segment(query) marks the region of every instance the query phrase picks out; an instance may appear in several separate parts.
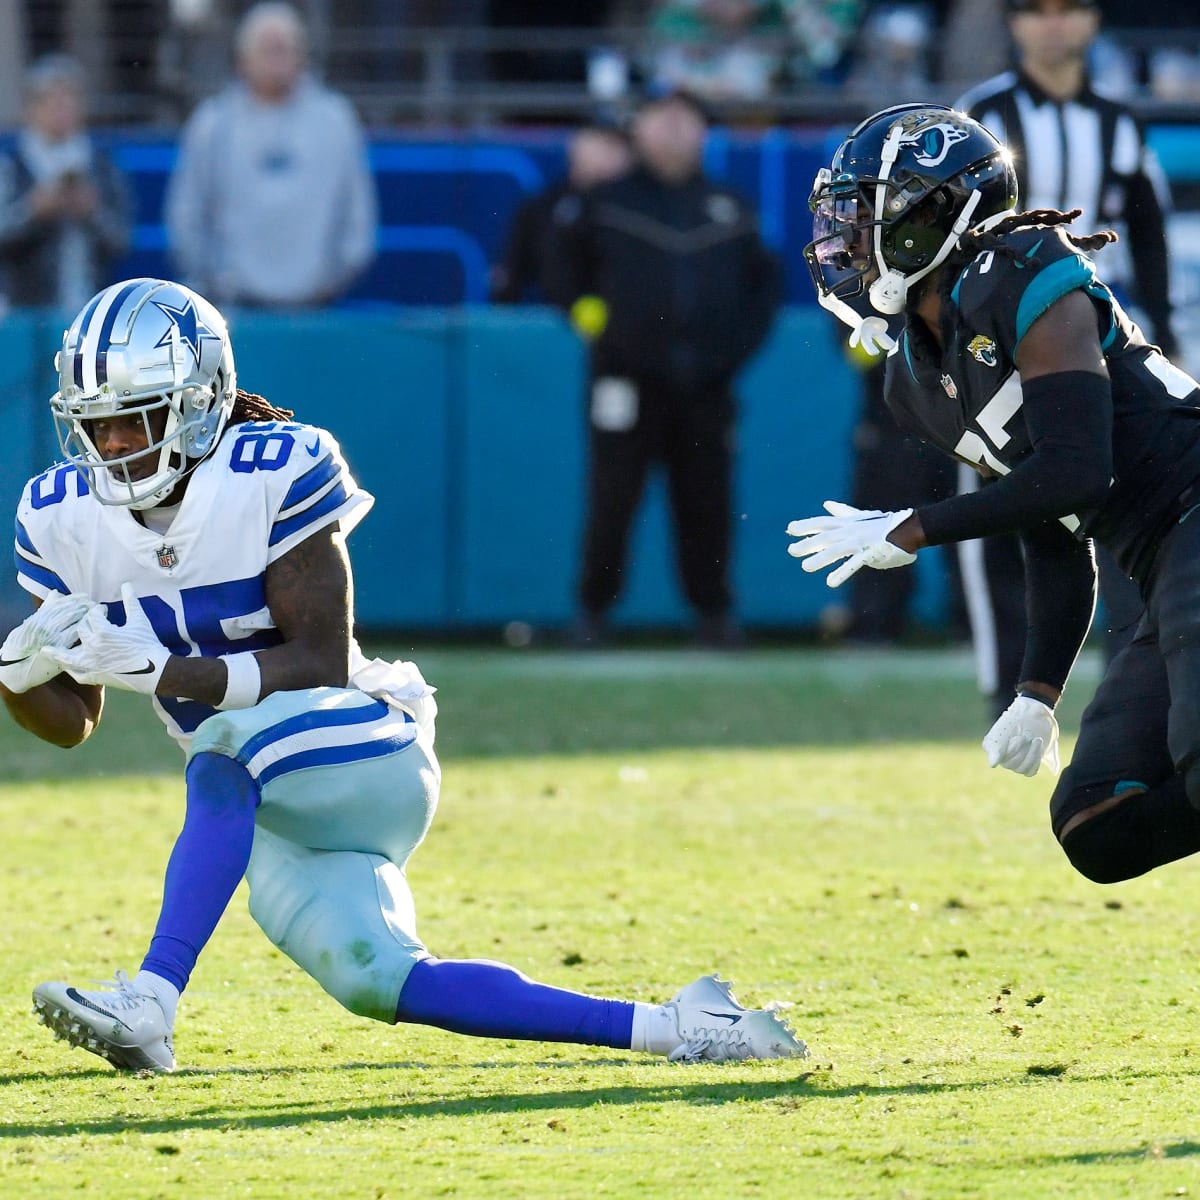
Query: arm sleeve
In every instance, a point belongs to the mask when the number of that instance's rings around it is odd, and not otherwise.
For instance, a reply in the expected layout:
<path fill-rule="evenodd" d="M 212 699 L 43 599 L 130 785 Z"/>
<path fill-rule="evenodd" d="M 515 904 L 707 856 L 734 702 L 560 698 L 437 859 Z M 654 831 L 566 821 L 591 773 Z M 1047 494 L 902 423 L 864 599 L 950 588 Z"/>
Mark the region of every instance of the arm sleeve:
<path fill-rule="evenodd" d="M 962 494 L 918 509 L 917 513 L 929 545 L 966 540 L 1006 532 L 1018 532 L 1038 524 L 1093 508 L 1102 502 L 1112 481 L 1112 387 L 1107 376 L 1081 370 L 1041 376 L 1022 385 L 1022 408 L 1033 451 L 1009 473 L 977 492 Z"/>
<path fill-rule="evenodd" d="M 1027 637 L 1020 679 L 1044 683 L 1061 690 L 1065 683 L 1088 633 L 1093 618 L 1096 595 L 1096 572 L 1091 542 L 1074 539 L 1057 521 L 1024 532 L 1021 539 L 1025 558 Z"/>

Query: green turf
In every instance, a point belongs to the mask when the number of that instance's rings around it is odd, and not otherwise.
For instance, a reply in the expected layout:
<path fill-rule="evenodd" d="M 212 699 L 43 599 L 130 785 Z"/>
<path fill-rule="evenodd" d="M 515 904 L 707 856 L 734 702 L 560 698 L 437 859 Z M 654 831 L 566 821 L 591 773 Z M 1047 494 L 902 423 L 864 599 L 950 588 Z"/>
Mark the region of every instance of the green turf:
<path fill-rule="evenodd" d="M 678 651 L 580 656 L 440 650 L 422 658 L 442 692 L 443 809 L 410 870 L 425 937 L 438 954 L 500 957 L 550 982 L 631 998 L 660 999 L 704 971 L 720 968 L 747 1001 L 784 1000 L 811 1060 L 686 1068 L 609 1050 L 468 1040 L 426 1029 L 390 1029 L 348 1016 L 265 942 L 238 896 L 196 973 L 177 1030 L 178 1074 L 134 1079 L 54 1040 L 27 1013 L 31 985 L 62 974 L 83 982 L 135 964 L 152 925 L 163 863 L 182 811 L 177 757 L 138 700 L 117 696 L 93 745 L 68 753 L 41 747 L 6 724 L 0 732 L 0 860 L 8 916 L 0 929 L 0 1048 L 0 1196 L 241 1197 L 1154 1197 L 1200 1193 L 1198 885 L 1187 862 L 1110 890 L 1073 875 L 1045 827 L 1046 784 L 988 770 L 977 742 L 987 722 L 961 653 L 868 654 L 776 651 L 724 657 Z M 1068 735 L 1088 687 L 1074 687 L 1062 712 Z"/>

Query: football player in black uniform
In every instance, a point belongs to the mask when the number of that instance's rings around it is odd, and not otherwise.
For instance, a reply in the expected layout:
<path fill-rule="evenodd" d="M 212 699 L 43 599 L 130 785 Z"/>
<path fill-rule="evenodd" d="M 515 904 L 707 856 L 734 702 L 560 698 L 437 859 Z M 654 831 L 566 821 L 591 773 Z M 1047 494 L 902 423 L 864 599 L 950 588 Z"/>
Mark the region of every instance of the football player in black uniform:
<path fill-rule="evenodd" d="M 961 113 L 935 105 L 902 105 L 861 122 L 819 174 L 811 198 L 815 240 L 805 249 L 821 303 L 854 328 L 851 342 L 889 348 L 885 399 L 902 425 L 996 480 L 990 486 L 913 510 L 864 512 L 830 501 L 826 516 L 792 522 L 790 551 L 810 572 L 838 564 L 826 580 L 835 587 L 863 566 L 883 569 L 910 562 L 921 547 L 1011 531 L 1020 533 L 1027 565 L 1028 637 L 1017 695 L 983 740 L 990 763 L 1033 776 L 1042 764 L 1058 772 L 1056 703 L 1091 623 L 1096 589 L 1092 541 L 1105 546 L 1140 587 L 1148 609 L 1131 644 L 1113 660 L 1083 718 L 1076 749 L 1050 800 L 1053 829 L 1074 867 L 1096 882 L 1118 882 L 1200 850 L 1200 385 L 1150 345 L 1098 276 L 1089 254 L 1115 238 L 1110 232 L 1076 235 L 1068 229 L 1076 213 L 1019 211 L 1010 154 L 983 126 Z M 865 316 L 864 300 L 880 314 L 905 313 L 904 331 L 892 346 L 881 315 Z M 1021 388 L 1001 388 L 1015 371 Z"/>

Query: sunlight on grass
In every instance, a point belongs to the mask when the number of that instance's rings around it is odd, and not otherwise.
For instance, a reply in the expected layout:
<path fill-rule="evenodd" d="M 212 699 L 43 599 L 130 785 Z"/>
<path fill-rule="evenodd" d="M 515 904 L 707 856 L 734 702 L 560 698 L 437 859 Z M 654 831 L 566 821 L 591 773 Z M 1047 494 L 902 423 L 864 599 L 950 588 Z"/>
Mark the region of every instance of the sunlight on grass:
<path fill-rule="evenodd" d="M 179 1074 L 133 1079 L 55 1041 L 28 1016 L 29 988 L 44 977 L 86 980 L 136 966 L 154 921 L 163 865 L 183 812 L 177 757 L 140 706 L 118 697 L 93 747 L 63 755 L 4 730 L 0 863 L 9 903 L 0 931 L 0 996 L 4 1000 L 0 1196 L 58 1196 L 81 1191 L 140 1197 L 992 1197 L 1171 1196 L 1200 1192 L 1200 1136 L 1195 1127 L 1200 886 L 1187 862 L 1110 890 L 1073 875 L 1046 828 L 1047 784 L 987 770 L 978 742 L 987 722 L 962 655 L 859 659 L 844 672 L 814 654 L 657 655 L 656 665 L 439 651 L 427 657 L 443 710 L 439 739 L 447 768 L 440 815 L 410 869 L 424 936 L 436 954 L 501 958 L 548 982 L 626 998 L 660 1000 L 702 972 L 720 969 L 749 1003 L 778 999 L 814 1053 L 808 1061 L 683 1068 L 609 1049 L 472 1040 L 420 1028 L 394 1029 L 350 1017 L 265 941 L 238 896 L 197 970 L 176 1030 Z M 1063 719 L 1068 730 L 1088 688 L 1077 684 Z"/>

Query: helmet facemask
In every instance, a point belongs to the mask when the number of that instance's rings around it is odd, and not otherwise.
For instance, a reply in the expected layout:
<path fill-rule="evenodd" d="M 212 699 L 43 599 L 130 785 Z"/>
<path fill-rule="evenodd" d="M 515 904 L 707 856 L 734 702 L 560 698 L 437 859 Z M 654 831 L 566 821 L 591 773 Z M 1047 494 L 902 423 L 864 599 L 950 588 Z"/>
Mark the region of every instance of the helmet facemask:
<path fill-rule="evenodd" d="M 63 456 L 75 465 L 101 503 L 139 510 L 156 506 L 166 499 L 182 478 L 198 465 L 202 457 L 189 454 L 186 447 L 193 442 L 198 416 L 202 418 L 210 407 L 213 389 L 191 387 L 175 393 L 159 393 L 136 402 L 114 406 L 104 399 L 81 402 L 71 406 L 71 416 L 64 420 L 55 410 L 55 423 Z M 91 431 L 95 421 L 115 416 L 141 419 L 146 446 L 121 456 L 107 459 L 100 453 Z M 140 478 L 130 473 L 131 466 L 152 461 L 155 469 Z"/>

